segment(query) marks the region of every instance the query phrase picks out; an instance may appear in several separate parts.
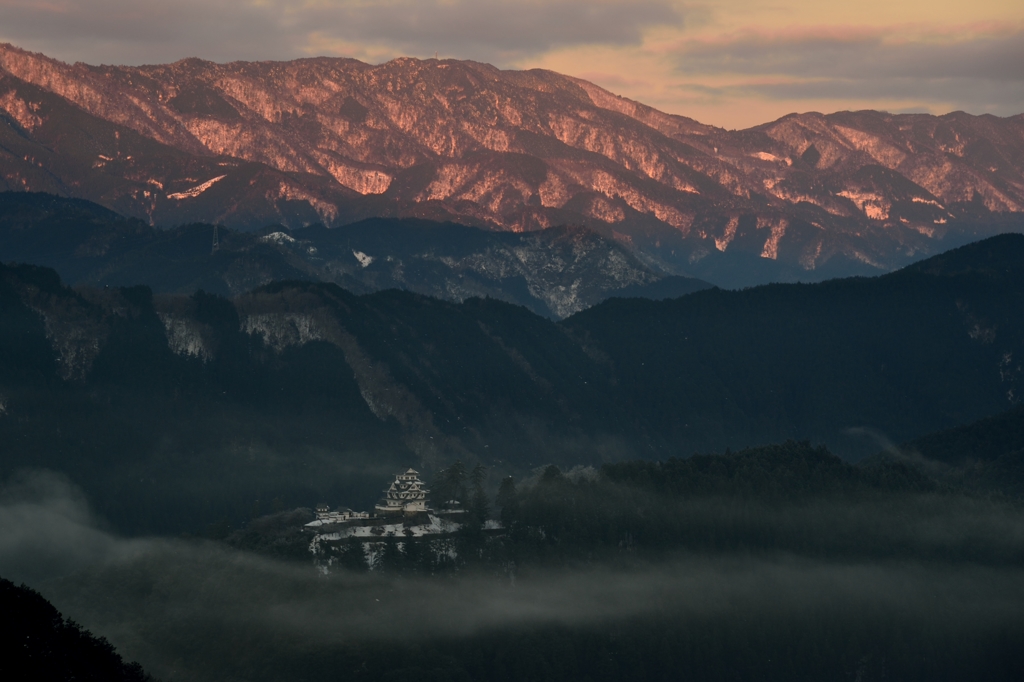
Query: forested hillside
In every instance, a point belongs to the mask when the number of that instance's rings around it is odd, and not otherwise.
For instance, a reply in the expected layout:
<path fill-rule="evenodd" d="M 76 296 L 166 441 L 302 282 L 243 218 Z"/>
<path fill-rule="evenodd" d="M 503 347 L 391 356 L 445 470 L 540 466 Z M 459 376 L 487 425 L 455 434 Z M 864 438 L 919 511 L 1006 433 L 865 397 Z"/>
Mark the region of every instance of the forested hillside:
<path fill-rule="evenodd" d="M 147 287 L 68 289 L 51 270 L 27 266 L 3 266 L 0 324 L 0 430 L 7 445 L 6 472 L 30 465 L 69 472 L 124 529 L 194 530 L 224 518 L 241 520 L 275 505 L 307 506 L 329 492 L 361 504 L 372 502 L 379 481 L 395 466 L 412 464 L 431 472 L 456 458 L 517 472 L 547 463 L 596 463 L 639 457 L 661 459 L 797 438 L 820 442 L 848 458 L 875 452 L 881 435 L 898 442 L 1002 412 L 1021 394 L 1022 281 L 1024 238 L 1004 235 L 888 276 L 804 285 L 774 285 L 736 292 L 706 291 L 663 302 L 618 298 L 556 325 L 518 306 L 481 298 L 455 304 L 396 290 L 358 296 L 332 284 L 290 282 L 268 285 L 231 300 L 201 292 L 191 296 L 154 296 Z"/>
<path fill-rule="evenodd" d="M 867 453 L 878 448 L 877 436 L 899 441 L 1003 411 L 1016 403 L 1021 394 L 1024 322 L 1016 312 L 1024 304 L 1022 278 L 1024 238 L 1006 235 L 973 244 L 883 277 L 835 280 L 815 285 L 771 285 L 735 292 L 712 290 L 669 301 L 612 300 L 571 317 L 563 325 L 608 359 L 625 403 L 643 417 L 651 438 L 682 444 L 687 452 L 783 440 L 795 436 L 825 442 L 841 454 Z"/>

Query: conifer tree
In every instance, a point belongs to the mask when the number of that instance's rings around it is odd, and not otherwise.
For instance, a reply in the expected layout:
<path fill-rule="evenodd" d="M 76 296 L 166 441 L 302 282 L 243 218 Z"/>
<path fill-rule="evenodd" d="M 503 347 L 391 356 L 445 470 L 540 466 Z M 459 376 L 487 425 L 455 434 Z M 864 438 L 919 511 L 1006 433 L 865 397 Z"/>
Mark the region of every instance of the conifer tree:
<path fill-rule="evenodd" d="M 363 542 L 354 537 L 350 537 L 345 544 L 342 552 L 339 558 L 339 565 L 348 570 L 359 572 L 364 572 L 368 570 L 368 566 Z"/>
<path fill-rule="evenodd" d="M 451 466 L 438 472 L 437 481 L 433 487 L 434 492 L 437 497 L 437 507 L 442 508 L 451 508 L 453 501 L 465 506 L 466 496 L 465 492 L 466 484 L 466 470 L 460 459 L 456 460 Z"/>
<path fill-rule="evenodd" d="M 497 493 L 496 504 L 500 509 L 500 519 L 502 524 L 506 529 L 511 528 L 517 519 L 519 510 L 519 501 L 514 479 L 511 475 L 503 479 Z"/>
<path fill-rule="evenodd" d="M 401 571 L 405 562 L 405 556 L 394 535 L 390 533 L 384 538 L 383 547 L 374 563 L 374 570 L 384 573 L 396 573 Z"/>
<path fill-rule="evenodd" d="M 415 538 L 410 535 L 403 540 L 404 552 L 404 566 L 406 571 L 411 572 L 418 572 L 428 574 L 432 573 L 434 568 L 433 563 L 433 558 L 428 539 L 424 538 Z"/>
<path fill-rule="evenodd" d="M 476 523 L 482 526 L 489 516 L 489 506 L 487 497 L 484 488 L 484 483 L 486 476 L 486 467 L 478 464 L 472 471 L 470 475 L 470 480 L 473 490 L 469 511 L 474 523 Z"/>

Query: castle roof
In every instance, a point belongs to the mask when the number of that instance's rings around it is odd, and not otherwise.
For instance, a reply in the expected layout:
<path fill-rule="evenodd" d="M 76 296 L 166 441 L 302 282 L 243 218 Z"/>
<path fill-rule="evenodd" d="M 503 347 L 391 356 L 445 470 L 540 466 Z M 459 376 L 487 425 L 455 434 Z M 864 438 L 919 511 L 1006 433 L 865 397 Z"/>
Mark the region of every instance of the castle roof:
<path fill-rule="evenodd" d="M 423 482 L 419 479 L 417 470 L 410 468 L 402 472 L 397 473 L 384 493 L 384 496 L 375 507 L 376 510 L 389 513 L 403 511 L 421 511 L 425 510 L 427 490 L 423 486 Z"/>

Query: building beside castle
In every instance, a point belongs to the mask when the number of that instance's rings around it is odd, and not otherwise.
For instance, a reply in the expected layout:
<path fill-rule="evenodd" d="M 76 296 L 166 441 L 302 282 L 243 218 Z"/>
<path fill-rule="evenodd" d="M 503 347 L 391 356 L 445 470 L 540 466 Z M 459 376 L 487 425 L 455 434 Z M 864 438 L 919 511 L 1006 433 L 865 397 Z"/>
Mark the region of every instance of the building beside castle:
<path fill-rule="evenodd" d="M 369 520 L 370 516 L 369 512 L 356 512 L 347 508 L 340 508 L 336 510 L 331 510 L 327 504 L 319 504 L 316 508 L 316 520 L 306 524 L 307 527 L 314 528 L 331 525 L 342 524 L 356 521 Z"/>
<path fill-rule="evenodd" d="M 375 507 L 375 512 L 382 516 L 414 515 L 428 512 L 426 497 L 428 492 L 419 478 L 418 472 L 410 468 L 404 472 L 398 474 L 388 488 L 384 492 L 384 496 Z"/>

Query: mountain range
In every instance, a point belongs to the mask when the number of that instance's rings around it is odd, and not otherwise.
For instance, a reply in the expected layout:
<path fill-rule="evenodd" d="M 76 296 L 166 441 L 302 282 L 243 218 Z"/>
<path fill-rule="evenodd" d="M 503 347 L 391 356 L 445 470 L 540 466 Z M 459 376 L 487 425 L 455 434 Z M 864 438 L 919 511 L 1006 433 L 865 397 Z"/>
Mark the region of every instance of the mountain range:
<path fill-rule="evenodd" d="M 662 298 L 675 297 L 712 286 L 702 280 L 661 274 L 638 260 L 626 246 L 584 227 L 559 227 L 524 233 L 494 232 L 461 225 L 410 218 L 371 218 L 334 229 L 318 225 L 290 230 L 278 225 L 251 233 L 197 223 L 162 230 L 137 219 L 128 219 L 91 202 L 28 192 L 0 192 L 0 260 L 52 266 L 68 284 L 90 286 L 148 286 L 156 293 L 190 294 L 199 289 L 230 297 L 279 280 L 332 281 L 357 294 L 396 288 L 457 302 L 473 297 L 491 297 L 524 306 L 541 315 L 561 319 L 612 296 Z"/>
<path fill-rule="evenodd" d="M 91 200 L 117 212 L 163 228 L 204 221 L 243 230 L 347 225 L 366 218 L 413 217 L 508 232 L 531 232 L 566 225 L 583 226 L 625 246 L 641 262 L 658 274 L 696 277 L 726 287 L 882 272 L 996 232 L 1022 230 L 1024 203 L 1024 116 L 890 114 L 875 111 L 796 114 L 747 130 L 729 131 L 668 114 L 617 96 L 586 81 L 543 70 L 507 71 L 468 61 L 399 59 L 375 66 L 349 59 L 314 58 L 295 61 L 217 64 L 192 58 L 167 65 L 132 67 L 71 65 L 8 45 L 0 46 L 0 189 L 39 191 Z"/>

